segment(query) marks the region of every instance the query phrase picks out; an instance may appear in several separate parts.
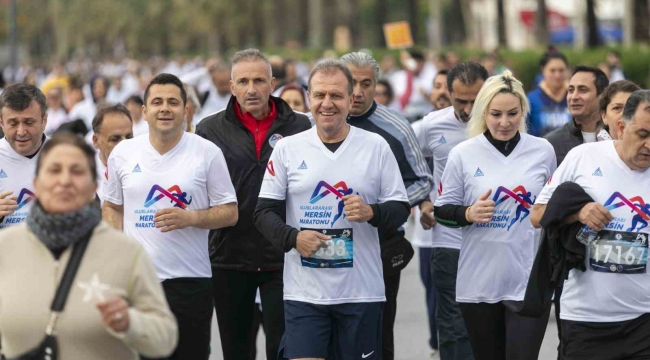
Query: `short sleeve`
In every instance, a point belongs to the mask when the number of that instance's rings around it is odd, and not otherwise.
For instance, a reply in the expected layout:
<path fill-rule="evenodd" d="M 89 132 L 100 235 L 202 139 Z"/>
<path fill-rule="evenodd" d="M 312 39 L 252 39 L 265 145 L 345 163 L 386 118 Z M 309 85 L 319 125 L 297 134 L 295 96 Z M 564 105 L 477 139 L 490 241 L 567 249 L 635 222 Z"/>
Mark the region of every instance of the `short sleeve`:
<path fill-rule="evenodd" d="M 435 201 L 435 206 L 452 205 L 464 205 L 464 188 L 465 190 L 464 178 L 462 174 L 462 163 L 459 152 L 455 148 L 450 152 L 438 189 L 438 195 Z"/>
<path fill-rule="evenodd" d="M 382 203 L 390 201 L 394 201 L 409 202 L 406 190 L 397 161 L 387 142 L 382 139 L 380 165 L 379 169 L 380 177 L 380 195 L 377 202 Z"/>
<path fill-rule="evenodd" d="M 431 148 L 429 147 L 427 134 L 428 132 L 428 128 L 431 123 L 426 116 L 422 121 L 413 125 L 413 130 L 416 135 L 420 150 L 424 157 L 432 157 L 433 155 Z"/>
<path fill-rule="evenodd" d="M 236 194 L 226 163 L 225 158 L 221 150 L 215 145 L 215 152 L 209 164 L 207 180 L 208 195 L 210 203 L 210 207 L 237 202 Z"/>
<path fill-rule="evenodd" d="M 578 165 L 579 165 L 580 159 L 579 153 L 574 149 L 569 152 L 564 160 L 551 176 L 537 198 L 534 204 L 546 205 L 552 196 L 556 188 L 563 183 L 569 181 L 573 182 L 575 179 L 575 172 Z"/>
<path fill-rule="evenodd" d="M 285 146 L 286 140 L 282 139 L 276 145 L 270 157 L 263 180 L 259 197 L 264 198 L 278 200 L 285 200 L 287 191 L 288 179 L 288 162 L 286 161 L 285 150 Z"/>
<path fill-rule="evenodd" d="M 120 164 L 121 162 L 119 156 L 114 149 L 109 157 L 107 164 L 106 176 L 102 178 L 104 185 L 101 191 L 100 198 L 105 202 L 109 202 L 116 205 L 123 205 L 124 200 L 123 195 L 122 180 L 120 176 Z"/>

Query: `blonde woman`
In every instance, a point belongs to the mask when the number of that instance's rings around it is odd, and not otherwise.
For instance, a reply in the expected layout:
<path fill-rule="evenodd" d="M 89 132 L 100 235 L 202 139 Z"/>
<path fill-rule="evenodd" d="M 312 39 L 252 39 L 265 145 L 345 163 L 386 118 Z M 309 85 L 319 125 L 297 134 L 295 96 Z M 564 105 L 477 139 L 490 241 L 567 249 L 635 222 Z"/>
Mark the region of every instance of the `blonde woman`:
<path fill-rule="evenodd" d="M 553 147 L 545 140 L 526 134 L 526 117 L 530 108 L 521 83 L 508 70 L 502 75 L 490 77 L 478 93 L 468 125 L 468 139 L 452 149 L 438 191 L 434 213 L 440 225 L 464 228 L 458 270 L 456 299 L 460 304 L 474 354 L 476 360 L 492 359 L 523 360 L 537 359 L 548 320 L 548 312 L 540 319 L 524 318 L 513 313 L 504 305 L 504 301 L 522 301 L 537 248 L 535 231 L 530 221 L 530 213 L 535 199 L 557 166 Z"/>

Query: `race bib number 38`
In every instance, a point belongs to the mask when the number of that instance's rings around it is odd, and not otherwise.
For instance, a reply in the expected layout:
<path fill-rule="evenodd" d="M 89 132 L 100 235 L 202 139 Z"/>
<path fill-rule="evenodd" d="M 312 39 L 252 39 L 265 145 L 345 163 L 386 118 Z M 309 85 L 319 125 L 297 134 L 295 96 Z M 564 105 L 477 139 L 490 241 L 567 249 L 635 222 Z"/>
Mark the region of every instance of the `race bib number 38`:
<path fill-rule="evenodd" d="M 624 274 L 642 274 L 646 273 L 648 254 L 648 234 L 633 232 L 622 232 L 603 230 L 598 233 L 598 238 L 590 246 L 590 257 L 589 261 L 591 270 L 601 272 Z"/>
<path fill-rule="evenodd" d="M 314 268 L 344 268 L 353 267 L 353 231 L 351 228 L 343 229 L 313 229 L 301 228 L 301 230 L 309 230 L 316 231 L 328 236 L 331 236 L 331 240 L 323 241 L 327 244 L 327 248 L 322 248 L 311 257 L 305 257 L 301 256 L 301 260 L 302 266 Z"/>

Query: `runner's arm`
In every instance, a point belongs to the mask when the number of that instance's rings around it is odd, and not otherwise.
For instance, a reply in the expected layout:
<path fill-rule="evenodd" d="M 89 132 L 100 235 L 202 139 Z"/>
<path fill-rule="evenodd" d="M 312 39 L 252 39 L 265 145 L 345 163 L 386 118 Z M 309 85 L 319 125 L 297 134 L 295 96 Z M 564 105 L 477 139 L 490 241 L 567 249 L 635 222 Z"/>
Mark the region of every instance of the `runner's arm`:
<path fill-rule="evenodd" d="M 278 200 L 259 197 L 254 215 L 254 223 L 259 232 L 267 239 L 271 241 L 276 247 L 283 249 L 285 253 L 296 247 L 297 238 L 299 231 L 291 226 L 287 225 L 285 219 L 286 200 Z"/>
<path fill-rule="evenodd" d="M 473 224 L 467 220 L 466 216 L 466 212 L 469 207 L 470 206 L 447 204 L 440 206 L 434 206 L 434 216 L 437 222 L 442 225 L 447 227 L 454 228 L 458 228 Z"/>
<path fill-rule="evenodd" d="M 406 222 L 410 213 L 410 206 L 408 202 L 394 201 L 388 201 L 380 204 L 371 204 L 370 206 L 373 210 L 373 217 L 368 222 L 371 226 L 377 227 L 380 225 L 384 228 L 390 228 L 397 229 Z"/>
<path fill-rule="evenodd" d="M 193 211 L 194 214 L 193 227 L 204 229 L 218 229 L 235 225 L 238 220 L 238 207 L 236 202 L 235 202 L 214 206 L 208 209 L 202 210 L 197 210 Z"/>
<path fill-rule="evenodd" d="M 123 205 L 115 205 L 109 201 L 105 201 L 102 211 L 102 216 L 104 221 L 114 228 L 123 231 L 124 209 Z"/>

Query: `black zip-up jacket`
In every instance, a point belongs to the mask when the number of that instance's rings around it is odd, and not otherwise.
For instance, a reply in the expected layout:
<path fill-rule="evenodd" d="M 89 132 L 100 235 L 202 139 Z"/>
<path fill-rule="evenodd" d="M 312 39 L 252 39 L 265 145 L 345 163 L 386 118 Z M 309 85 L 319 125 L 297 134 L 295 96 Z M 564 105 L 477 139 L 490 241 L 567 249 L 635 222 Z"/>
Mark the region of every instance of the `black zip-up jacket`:
<path fill-rule="evenodd" d="M 209 237 L 210 256 L 213 267 L 246 271 L 269 271 L 283 269 L 284 259 L 284 252 L 265 239 L 255 227 L 253 217 L 266 167 L 275 144 L 277 136 L 287 137 L 309 129 L 311 125 L 306 116 L 295 112 L 282 99 L 271 96 L 269 100 L 275 103 L 277 115 L 267 134 L 258 160 L 253 136 L 237 117 L 235 111 L 235 97 L 233 96 L 224 110 L 203 119 L 197 126 L 196 134 L 216 144 L 223 152 L 237 196 L 239 215 L 239 220 L 235 226 L 211 231 Z M 269 141 L 273 135 L 273 141 Z"/>

